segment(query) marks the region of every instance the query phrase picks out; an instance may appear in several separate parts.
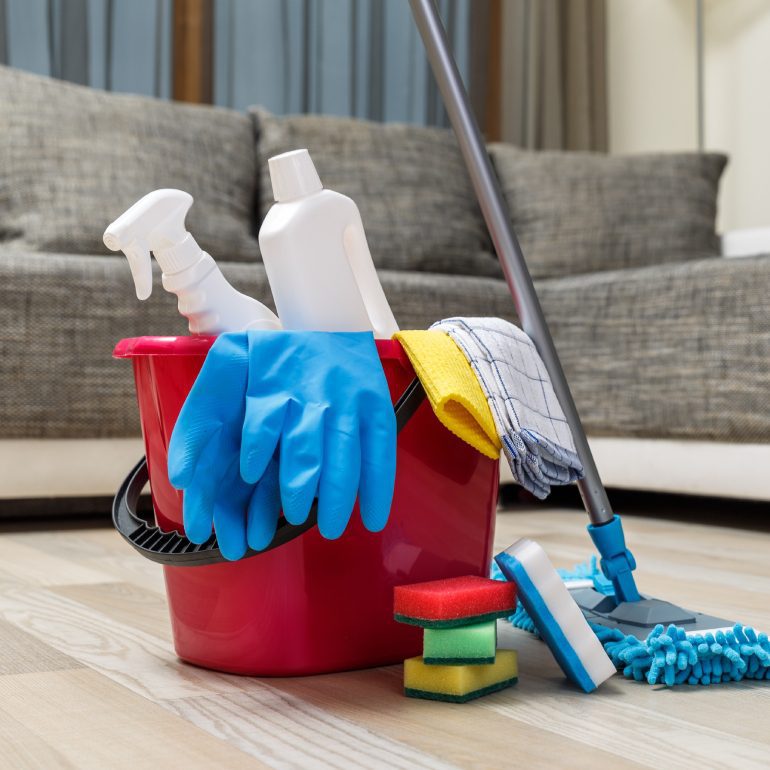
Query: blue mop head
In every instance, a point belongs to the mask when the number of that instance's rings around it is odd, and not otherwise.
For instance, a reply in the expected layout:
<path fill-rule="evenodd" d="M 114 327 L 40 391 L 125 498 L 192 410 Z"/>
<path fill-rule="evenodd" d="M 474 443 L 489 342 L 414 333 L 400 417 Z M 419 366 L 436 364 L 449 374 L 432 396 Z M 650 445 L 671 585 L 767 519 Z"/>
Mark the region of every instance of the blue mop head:
<path fill-rule="evenodd" d="M 705 685 L 746 679 L 770 681 L 770 641 L 766 633 L 758 633 L 752 628 L 737 624 L 732 628 L 701 633 L 697 632 L 687 633 L 682 627 L 658 625 L 644 640 L 601 625 L 590 625 L 613 663 L 627 678 L 671 687 L 678 684 Z M 564 582 L 588 579 L 602 583 L 602 578 L 595 556 L 589 561 L 578 565 L 572 570 L 558 570 Z M 540 636 L 535 624 L 521 603 L 517 603 L 516 611 L 507 619 L 516 627 Z M 494 579 L 506 580 L 494 561 L 490 573 Z"/>
<path fill-rule="evenodd" d="M 671 625 L 666 629 L 658 624 L 643 642 L 632 635 L 625 636 L 617 630 L 594 625 L 593 628 L 616 667 L 622 670 L 625 676 L 640 681 L 645 680 L 652 685 L 662 683 L 669 687 L 679 684 L 704 685 L 749 679 L 770 681 L 770 643 L 766 633 L 757 634 L 753 628 L 737 624 L 731 629 L 702 633 L 688 633 L 683 628 Z"/>

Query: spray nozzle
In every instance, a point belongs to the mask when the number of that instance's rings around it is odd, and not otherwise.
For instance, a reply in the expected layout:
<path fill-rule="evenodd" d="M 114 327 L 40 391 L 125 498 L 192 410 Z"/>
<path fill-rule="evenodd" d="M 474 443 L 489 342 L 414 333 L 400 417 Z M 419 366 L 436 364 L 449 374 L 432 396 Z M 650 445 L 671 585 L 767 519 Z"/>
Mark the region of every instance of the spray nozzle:
<path fill-rule="evenodd" d="M 199 258 L 200 251 L 185 227 L 185 218 L 193 202 L 192 196 L 184 191 L 173 189 L 158 189 L 144 196 L 107 227 L 103 236 L 104 244 L 112 251 L 122 250 L 127 257 L 135 285 L 137 297 L 141 300 L 148 299 L 152 290 L 152 277 L 150 251 L 154 253 L 164 273 L 173 273 L 186 268 Z"/>

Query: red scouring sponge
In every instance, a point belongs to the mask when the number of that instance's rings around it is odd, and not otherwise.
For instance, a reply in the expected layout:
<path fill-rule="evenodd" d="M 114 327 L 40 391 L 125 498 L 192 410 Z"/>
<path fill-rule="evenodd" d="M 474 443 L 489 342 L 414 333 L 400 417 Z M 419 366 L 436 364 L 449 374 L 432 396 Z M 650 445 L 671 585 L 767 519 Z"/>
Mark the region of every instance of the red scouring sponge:
<path fill-rule="evenodd" d="M 516 587 L 512 582 L 503 582 L 477 576 L 465 576 L 394 587 L 394 614 L 397 621 L 426 628 L 449 628 L 487 621 L 513 614 L 516 602 Z"/>

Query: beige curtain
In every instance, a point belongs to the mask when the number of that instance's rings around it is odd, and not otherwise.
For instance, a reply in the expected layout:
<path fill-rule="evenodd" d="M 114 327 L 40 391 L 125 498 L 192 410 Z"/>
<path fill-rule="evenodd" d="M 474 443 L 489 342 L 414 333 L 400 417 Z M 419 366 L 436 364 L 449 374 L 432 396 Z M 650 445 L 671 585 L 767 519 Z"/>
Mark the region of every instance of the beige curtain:
<path fill-rule="evenodd" d="M 503 0 L 502 85 L 502 140 L 524 147 L 538 149 L 607 150 L 605 0 Z"/>

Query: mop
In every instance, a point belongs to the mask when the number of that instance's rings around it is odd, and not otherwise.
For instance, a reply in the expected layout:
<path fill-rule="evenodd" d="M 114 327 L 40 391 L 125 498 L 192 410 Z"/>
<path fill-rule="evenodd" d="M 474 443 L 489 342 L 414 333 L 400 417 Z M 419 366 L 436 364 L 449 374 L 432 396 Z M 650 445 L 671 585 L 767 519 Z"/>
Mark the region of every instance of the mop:
<path fill-rule="evenodd" d="M 770 680 L 770 641 L 766 633 L 758 633 L 752 628 L 737 623 L 730 627 L 698 631 L 688 631 L 682 626 L 657 624 L 644 639 L 612 627 L 589 621 L 589 625 L 615 666 L 627 678 L 670 687 L 678 684 L 705 685 L 748 679 L 755 680 Z M 598 566 L 595 556 L 570 570 L 557 570 L 572 595 L 591 586 L 600 593 L 613 597 L 612 588 Z M 508 621 L 515 627 L 540 636 L 540 631 L 520 600 Z M 491 577 L 503 581 L 507 580 L 494 561 L 491 568 Z"/>
<path fill-rule="evenodd" d="M 599 568 L 577 570 L 591 575 L 585 586 L 570 592 L 615 665 L 629 678 L 651 682 L 704 684 L 745 679 L 770 679 L 770 646 L 767 635 L 724 619 L 684 609 L 666 601 L 640 594 L 634 581 L 635 558 L 626 545 L 620 517 L 614 514 L 600 477 L 520 247 L 512 228 L 505 202 L 449 46 L 448 40 L 433 0 L 410 0 L 410 5 L 486 223 L 524 331 L 529 335 L 542 359 L 569 426 L 585 477 L 576 482 L 590 520 L 588 531 L 600 555 Z M 535 628 L 522 607 L 513 617 L 516 626 Z"/>

